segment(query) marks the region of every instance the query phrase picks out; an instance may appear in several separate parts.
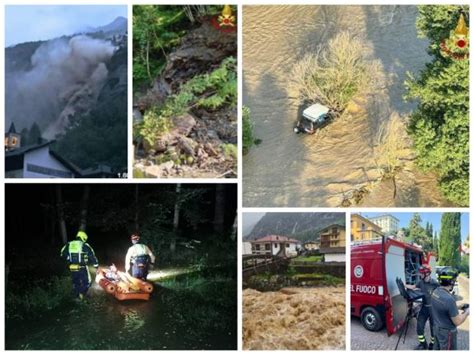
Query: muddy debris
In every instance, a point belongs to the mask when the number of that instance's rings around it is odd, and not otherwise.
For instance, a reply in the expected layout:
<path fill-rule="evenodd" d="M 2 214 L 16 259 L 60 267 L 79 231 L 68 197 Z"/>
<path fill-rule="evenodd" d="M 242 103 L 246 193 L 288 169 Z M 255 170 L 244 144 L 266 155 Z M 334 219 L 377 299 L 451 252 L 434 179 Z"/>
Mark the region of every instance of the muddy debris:
<path fill-rule="evenodd" d="M 243 350 L 345 350 L 345 292 L 344 287 L 323 287 L 321 288 L 286 288 L 276 292 L 261 292 L 251 289 L 243 290 Z"/>
<path fill-rule="evenodd" d="M 232 178 L 237 176 L 236 168 L 237 152 L 237 110 L 235 106 L 225 106 L 214 110 L 201 108 L 193 106 L 185 114 L 171 118 L 171 128 L 151 143 L 144 140 L 136 140 L 134 175 L 138 177 L 221 177 Z M 205 21 L 198 27 L 189 31 L 183 38 L 180 45 L 168 56 L 166 65 L 150 90 L 141 96 L 136 98 L 134 106 L 134 117 L 137 124 L 141 122 L 146 111 L 164 103 L 169 96 L 179 92 L 180 86 L 197 75 L 208 73 L 218 67 L 224 59 L 230 56 L 236 56 L 237 42 L 235 33 L 225 33 L 218 31 L 209 23 Z"/>

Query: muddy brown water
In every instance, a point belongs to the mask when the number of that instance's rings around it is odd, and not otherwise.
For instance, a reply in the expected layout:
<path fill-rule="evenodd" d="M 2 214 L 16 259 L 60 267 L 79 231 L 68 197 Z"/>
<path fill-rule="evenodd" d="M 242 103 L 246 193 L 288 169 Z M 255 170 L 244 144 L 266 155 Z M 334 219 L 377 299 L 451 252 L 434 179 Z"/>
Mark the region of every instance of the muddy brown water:
<path fill-rule="evenodd" d="M 407 71 L 418 73 L 430 59 L 426 52 L 428 41 L 418 38 L 415 25 L 417 14 L 416 6 L 289 6 L 243 6 L 243 103 L 250 108 L 257 138 L 262 140 L 261 144 L 253 147 L 243 159 L 243 205 L 248 206 L 340 206 L 347 193 L 375 181 L 379 177 L 373 157 L 374 136 L 380 126 L 393 115 L 402 117 L 410 112 L 415 106 L 402 100 Z M 369 58 L 379 61 L 383 69 L 383 75 L 378 92 L 362 102 L 355 102 L 353 113 L 348 119 L 336 121 L 321 132 L 311 136 L 297 135 L 291 132 L 301 106 L 297 93 L 288 88 L 293 64 L 306 53 L 313 51 L 341 31 L 346 30 L 361 36 L 370 49 Z M 410 161 L 405 170 L 397 176 L 397 193 L 394 198 L 392 181 L 373 184 L 370 191 L 361 204 L 367 206 L 439 206 L 448 204 L 441 196 L 434 176 L 420 173 Z"/>

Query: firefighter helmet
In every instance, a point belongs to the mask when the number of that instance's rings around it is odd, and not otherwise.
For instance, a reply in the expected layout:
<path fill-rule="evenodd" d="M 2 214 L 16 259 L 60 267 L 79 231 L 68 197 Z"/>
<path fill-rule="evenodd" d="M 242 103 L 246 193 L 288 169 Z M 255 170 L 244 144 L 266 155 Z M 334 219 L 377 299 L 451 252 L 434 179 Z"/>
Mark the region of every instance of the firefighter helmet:
<path fill-rule="evenodd" d="M 438 276 L 438 280 L 441 285 L 444 286 L 451 286 L 455 284 L 459 273 L 454 269 L 450 267 L 445 267 L 443 268 L 437 272 Z"/>
<path fill-rule="evenodd" d="M 86 242 L 88 238 L 87 234 L 83 231 L 78 231 L 77 235 L 75 236 L 84 242 Z"/>
<path fill-rule="evenodd" d="M 424 276 L 431 274 L 432 270 L 430 265 L 426 264 L 422 264 L 419 269 L 419 273 Z"/>

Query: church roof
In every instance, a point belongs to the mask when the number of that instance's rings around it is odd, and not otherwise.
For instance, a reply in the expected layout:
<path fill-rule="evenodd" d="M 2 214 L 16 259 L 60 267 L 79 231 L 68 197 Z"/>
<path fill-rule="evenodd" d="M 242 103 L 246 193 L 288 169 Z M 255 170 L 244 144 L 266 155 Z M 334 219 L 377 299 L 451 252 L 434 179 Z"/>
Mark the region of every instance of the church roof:
<path fill-rule="evenodd" d="M 14 123 L 12 122 L 8 131 L 8 133 L 12 133 L 16 134 L 17 133 L 15 127 Z"/>

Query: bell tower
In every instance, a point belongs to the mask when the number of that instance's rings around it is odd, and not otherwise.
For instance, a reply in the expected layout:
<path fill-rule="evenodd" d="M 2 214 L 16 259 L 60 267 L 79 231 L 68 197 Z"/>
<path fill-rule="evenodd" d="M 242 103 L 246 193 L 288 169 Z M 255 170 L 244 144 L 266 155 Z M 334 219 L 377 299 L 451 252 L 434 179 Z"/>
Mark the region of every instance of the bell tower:
<path fill-rule="evenodd" d="M 5 135 L 5 151 L 11 151 L 15 149 L 17 149 L 21 147 L 21 134 L 17 133 L 13 122 L 12 122 L 8 131 Z"/>

